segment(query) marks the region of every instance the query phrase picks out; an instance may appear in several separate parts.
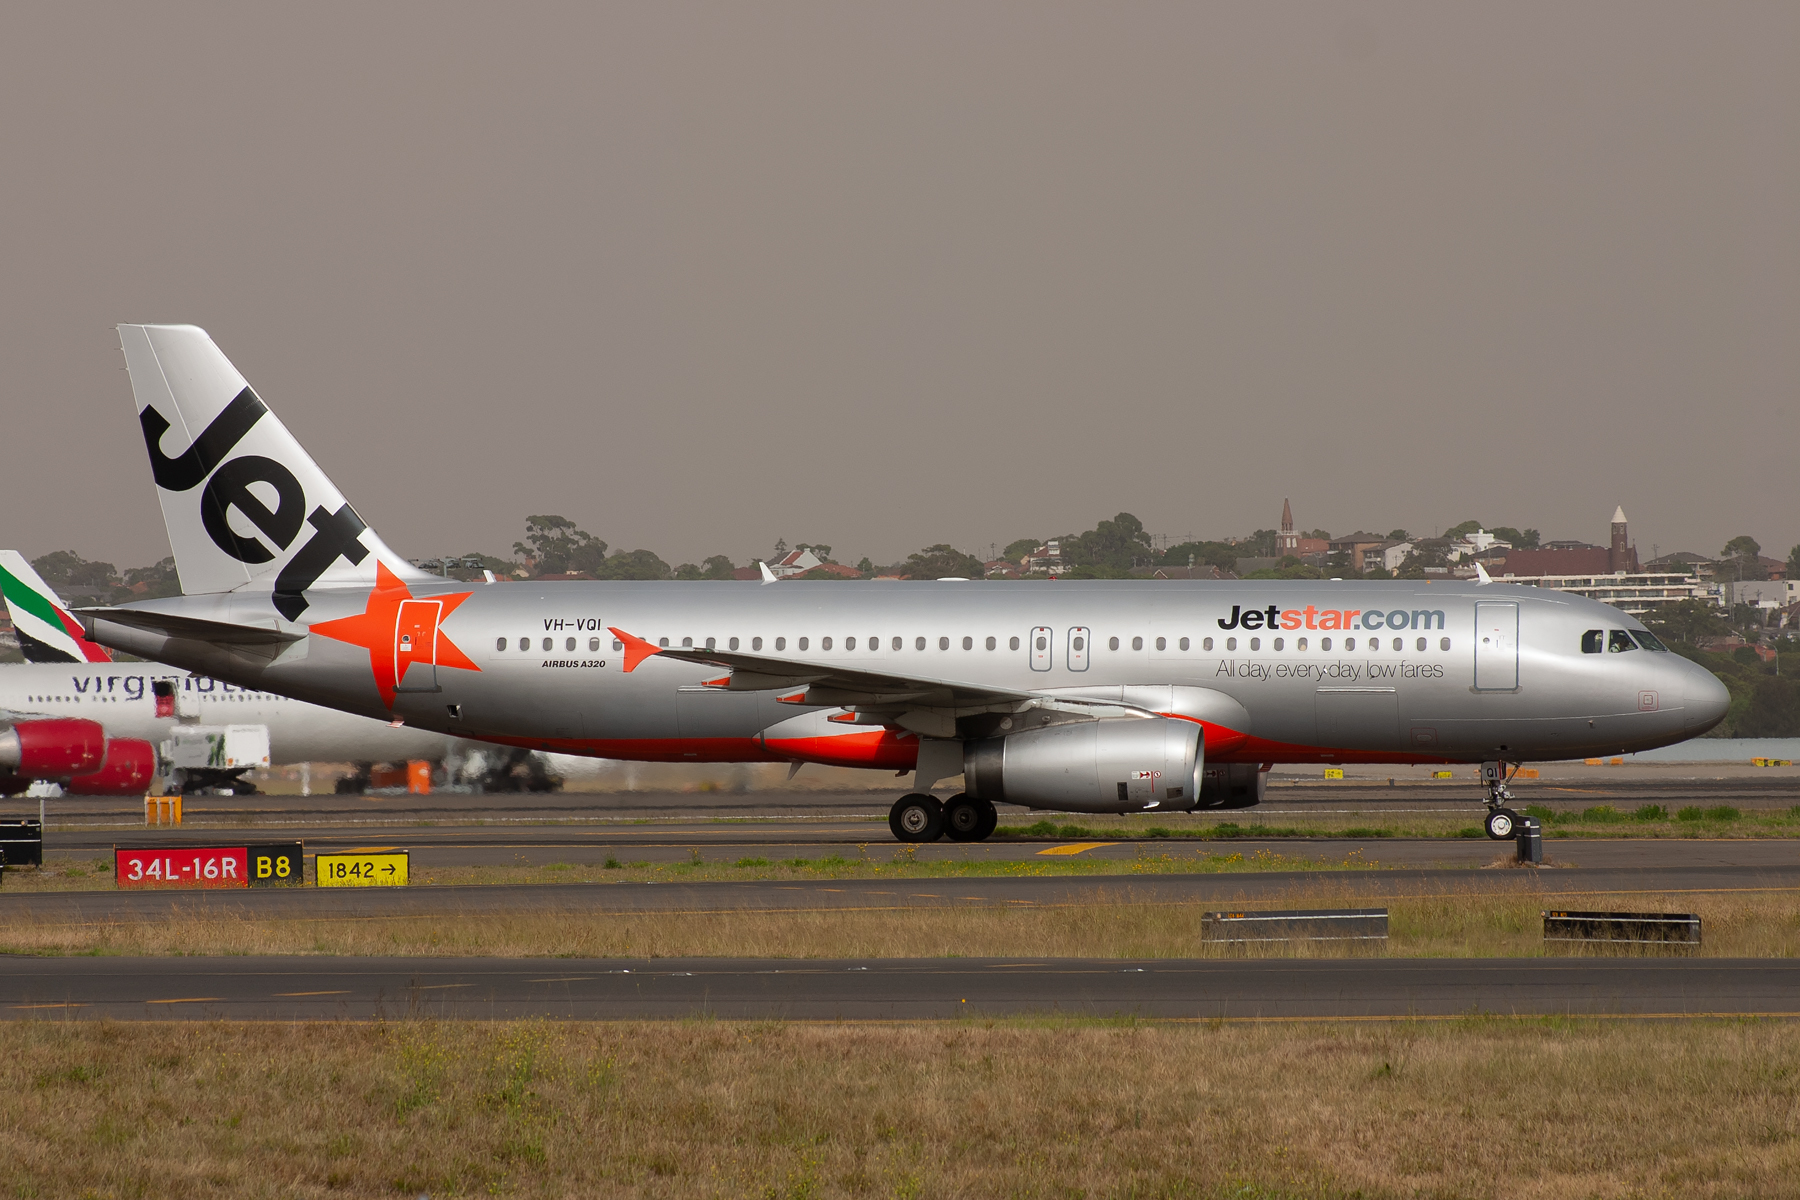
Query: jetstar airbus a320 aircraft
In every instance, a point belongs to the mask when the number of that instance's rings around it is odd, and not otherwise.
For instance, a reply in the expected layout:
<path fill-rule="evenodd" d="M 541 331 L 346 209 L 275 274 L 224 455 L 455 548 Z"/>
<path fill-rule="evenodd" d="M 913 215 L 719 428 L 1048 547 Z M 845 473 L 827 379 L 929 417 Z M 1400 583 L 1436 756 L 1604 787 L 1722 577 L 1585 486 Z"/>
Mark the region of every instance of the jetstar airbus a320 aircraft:
<path fill-rule="evenodd" d="M 996 802 L 1075 812 L 1177 811 L 1257 803 L 1272 763 L 1484 763 L 1490 836 L 1511 836 L 1505 777 L 1516 763 L 1643 750 L 1699 735 L 1723 718 L 1726 689 L 1617 609 L 1563 593 L 1503 585 L 1333 581 L 1067 582 L 1038 586 L 953 581 L 825 585 L 690 582 L 448 583 L 415 570 L 383 544 L 201 328 L 122 325 L 121 343 L 185 596 L 82 611 L 86 634 L 98 643 L 253 688 L 471 739 L 561 753 L 656 761 L 790 761 L 917 772 L 889 820 L 900 840 L 982 839 L 996 826 Z M 961 773 L 967 790 L 940 804 L 927 790 Z"/>

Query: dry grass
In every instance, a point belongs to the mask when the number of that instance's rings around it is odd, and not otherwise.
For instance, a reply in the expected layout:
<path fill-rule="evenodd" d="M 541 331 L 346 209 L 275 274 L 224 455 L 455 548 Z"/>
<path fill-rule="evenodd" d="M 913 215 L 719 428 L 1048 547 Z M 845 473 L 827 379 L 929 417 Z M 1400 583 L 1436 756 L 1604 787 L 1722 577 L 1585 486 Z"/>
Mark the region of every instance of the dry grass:
<path fill-rule="evenodd" d="M 1218 904 L 1134 902 L 1128 897 L 1060 905 L 972 904 L 944 907 L 825 908 L 641 913 L 499 913 L 479 910 L 412 917 L 273 920 L 230 914 L 62 924 L 13 918 L 0 920 L 0 952 L 40 954 L 271 954 L 634 957 L 1000 957 L 1009 956 L 1175 958 L 1239 952 L 1200 944 L 1201 915 Z M 1267 909 L 1384 904 L 1390 909 L 1389 956 L 1533 956 L 1545 953 L 1539 912 L 1545 907 L 1699 912 L 1704 920 L 1705 956 L 1789 957 L 1800 953 L 1800 893 L 1774 891 L 1668 895 L 1585 895 L 1548 898 L 1505 880 L 1483 881 L 1488 890 L 1394 893 L 1315 887 L 1255 901 L 1248 906 Z M 1264 948 L 1256 953 L 1313 955 L 1384 951 L 1306 944 Z"/>
<path fill-rule="evenodd" d="M 0 1035 L 0 1155 L 14 1196 L 276 1197 L 418 1195 L 860 1197 L 1009 1196 L 1699 1198 L 1792 1197 L 1800 1168 L 1797 1116 L 1800 1027 L 1756 1022 L 1653 1024 L 1486 1019 L 1444 1024 L 1185 1025 L 1042 1022 L 889 1025 L 685 1024 L 9 1024 Z"/>

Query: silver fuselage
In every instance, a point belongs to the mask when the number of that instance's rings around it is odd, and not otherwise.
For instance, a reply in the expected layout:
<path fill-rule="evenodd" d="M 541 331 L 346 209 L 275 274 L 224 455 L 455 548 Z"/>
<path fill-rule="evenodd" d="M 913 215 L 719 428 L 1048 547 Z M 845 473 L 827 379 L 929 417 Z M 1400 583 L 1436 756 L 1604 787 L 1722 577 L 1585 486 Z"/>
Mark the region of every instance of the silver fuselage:
<path fill-rule="evenodd" d="M 411 662 L 389 707 L 375 681 L 381 654 L 314 633 L 271 658 L 99 621 L 95 640 L 251 688 L 460 737 L 573 754 L 660 761 L 840 760 L 802 738 L 772 746 L 764 734 L 808 711 L 783 702 L 783 689 L 736 691 L 703 686 L 719 669 L 651 656 L 627 672 L 612 629 L 675 647 L 737 646 L 772 658 L 1009 689 L 1047 698 L 1168 685 L 1223 697 L 1207 727 L 1207 761 L 1408 763 L 1562 759 L 1645 750 L 1701 734 L 1722 719 L 1728 696 L 1716 677 L 1673 652 L 1582 652 L 1584 631 L 1643 628 L 1617 609 L 1565 593 L 1497 584 L 1331 581 L 1073 581 L 938 583 L 411 583 L 418 599 L 469 593 L 438 630 L 476 669 Z M 217 621 L 304 631 L 308 625 L 373 610 L 370 592 L 318 589 L 298 625 L 278 619 L 266 594 L 190 596 L 129 606 Z"/>

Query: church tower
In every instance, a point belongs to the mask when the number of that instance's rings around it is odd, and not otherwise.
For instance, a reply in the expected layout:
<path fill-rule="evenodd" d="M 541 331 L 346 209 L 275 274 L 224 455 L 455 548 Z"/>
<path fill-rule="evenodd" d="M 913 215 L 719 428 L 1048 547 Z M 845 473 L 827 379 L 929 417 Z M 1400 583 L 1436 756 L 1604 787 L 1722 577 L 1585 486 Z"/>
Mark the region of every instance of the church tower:
<path fill-rule="evenodd" d="M 1635 550 L 1630 546 L 1627 519 L 1621 506 L 1617 506 L 1611 522 L 1611 542 L 1609 552 L 1609 569 L 1614 572 L 1638 572 Z"/>
<path fill-rule="evenodd" d="M 1285 498 L 1277 542 L 1277 556 L 1298 555 L 1298 536 L 1295 530 L 1289 499 Z"/>

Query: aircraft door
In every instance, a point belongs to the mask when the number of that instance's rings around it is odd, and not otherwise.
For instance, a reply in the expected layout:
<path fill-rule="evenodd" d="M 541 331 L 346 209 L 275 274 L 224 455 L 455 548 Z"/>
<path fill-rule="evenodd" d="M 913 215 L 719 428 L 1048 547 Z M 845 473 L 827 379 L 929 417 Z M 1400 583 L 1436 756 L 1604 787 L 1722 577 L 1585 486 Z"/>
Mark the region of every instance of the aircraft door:
<path fill-rule="evenodd" d="M 1065 662 L 1068 670 L 1074 672 L 1084 671 L 1088 669 L 1091 634 L 1087 627 L 1071 627 L 1068 632 L 1069 641 Z"/>
<path fill-rule="evenodd" d="M 1030 637 L 1030 665 L 1034 671 L 1047 671 L 1051 669 L 1052 659 L 1052 643 L 1053 631 L 1050 627 L 1033 627 Z"/>
<path fill-rule="evenodd" d="M 1475 689 L 1480 690 L 1515 691 L 1519 687 L 1518 660 L 1519 606 L 1517 602 L 1489 602 L 1476 603 L 1475 658 Z"/>
<path fill-rule="evenodd" d="M 395 690 L 403 692 L 435 692 L 440 690 L 436 675 L 436 657 L 438 626 L 442 611 L 442 602 L 434 600 L 405 600 L 398 607 L 394 644 Z M 415 664 L 422 664 L 424 669 L 414 675 L 412 685 L 407 685 L 408 671 Z"/>

